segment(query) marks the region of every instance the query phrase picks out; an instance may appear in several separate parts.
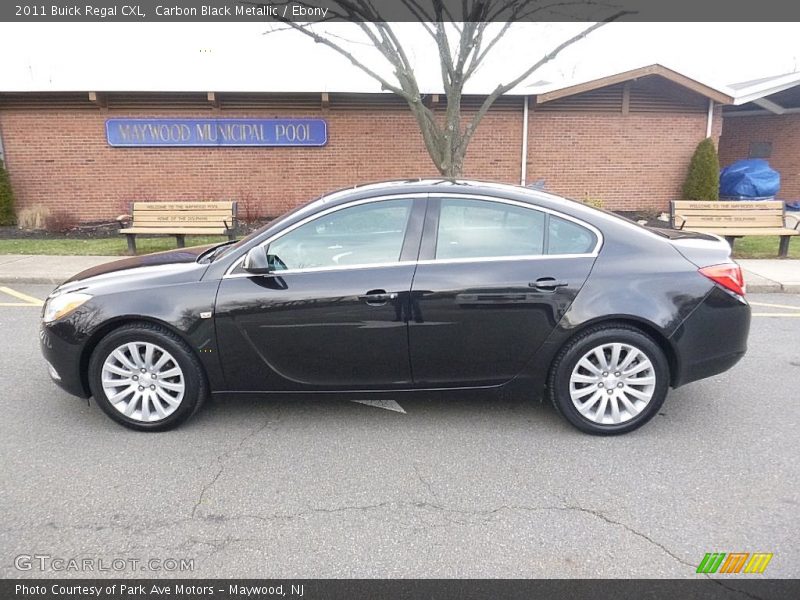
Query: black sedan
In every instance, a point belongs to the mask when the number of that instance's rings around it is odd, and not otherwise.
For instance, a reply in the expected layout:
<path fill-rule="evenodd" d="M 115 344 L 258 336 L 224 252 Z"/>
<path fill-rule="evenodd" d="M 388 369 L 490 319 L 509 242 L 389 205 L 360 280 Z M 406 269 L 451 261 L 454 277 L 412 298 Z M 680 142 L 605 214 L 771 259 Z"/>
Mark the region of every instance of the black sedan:
<path fill-rule="evenodd" d="M 209 395 L 251 394 L 393 399 L 405 394 L 463 395 L 468 390 L 548 398 L 571 424 L 591 434 L 617 434 L 639 428 L 656 414 L 669 389 L 730 369 L 745 354 L 750 318 L 741 272 L 723 239 L 702 234 L 645 228 L 612 214 L 532 189 L 479 182 L 430 180 L 373 184 L 332 193 L 289 213 L 238 242 L 127 258 L 82 272 L 57 288 L 45 302 L 40 339 L 51 377 L 70 394 L 93 398 L 110 417 L 129 428 L 151 431 L 169 429 L 191 417 Z"/>

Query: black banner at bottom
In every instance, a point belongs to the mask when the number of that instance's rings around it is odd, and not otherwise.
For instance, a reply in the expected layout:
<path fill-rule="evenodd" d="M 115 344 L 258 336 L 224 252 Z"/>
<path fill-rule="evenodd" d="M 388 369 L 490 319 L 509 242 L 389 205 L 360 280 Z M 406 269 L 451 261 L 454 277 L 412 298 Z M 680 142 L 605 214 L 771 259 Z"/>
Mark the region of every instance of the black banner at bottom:
<path fill-rule="evenodd" d="M 371 580 L 318 580 L 308 579 L 286 580 L 241 580 L 207 579 L 202 580 L 140 579 L 117 580 L 111 579 L 54 579 L 0 580 L 0 597 L 4 600 L 129 600 L 134 599 L 157 600 L 243 600 L 283 598 L 308 600 L 451 599 L 499 599 L 566 598 L 570 600 L 635 599 L 655 599 L 708 600 L 732 598 L 774 600 L 795 600 L 800 597 L 800 580 L 778 580 L 747 578 L 710 578 L 698 576 L 696 580 L 455 580 L 429 579 Z"/>

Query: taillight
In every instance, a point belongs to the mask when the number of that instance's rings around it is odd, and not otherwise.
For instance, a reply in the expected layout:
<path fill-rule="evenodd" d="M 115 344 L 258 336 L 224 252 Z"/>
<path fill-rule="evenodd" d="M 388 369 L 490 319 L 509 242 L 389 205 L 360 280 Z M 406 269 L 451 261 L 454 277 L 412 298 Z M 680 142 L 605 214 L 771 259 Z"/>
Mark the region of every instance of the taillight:
<path fill-rule="evenodd" d="M 738 264 L 732 263 L 721 264 L 704 267 L 699 269 L 699 272 L 721 286 L 741 296 L 745 295 L 745 283 L 741 269 Z"/>

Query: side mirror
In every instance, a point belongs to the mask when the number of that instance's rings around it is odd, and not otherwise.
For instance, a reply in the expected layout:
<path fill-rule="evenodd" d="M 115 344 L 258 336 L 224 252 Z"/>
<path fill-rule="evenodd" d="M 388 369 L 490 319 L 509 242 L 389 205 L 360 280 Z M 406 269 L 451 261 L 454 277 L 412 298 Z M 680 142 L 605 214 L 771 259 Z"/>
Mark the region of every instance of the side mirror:
<path fill-rule="evenodd" d="M 253 248 L 245 255 L 242 267 L 246 272 L 253 274 L 268 274 L 273 270 L 269 263 L 267 252 L 267 248 L 262 246 L 258 246 Z"/>

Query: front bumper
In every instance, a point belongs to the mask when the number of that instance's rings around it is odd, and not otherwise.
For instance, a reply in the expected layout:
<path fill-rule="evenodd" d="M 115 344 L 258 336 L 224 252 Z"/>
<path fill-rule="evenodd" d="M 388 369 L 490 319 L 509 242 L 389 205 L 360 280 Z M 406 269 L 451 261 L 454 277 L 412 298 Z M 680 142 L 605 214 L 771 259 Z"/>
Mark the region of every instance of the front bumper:
<path fill-rule="evenodd" d="M 88 398 L 90 393 L 82 376 L 81 359 L 83 346 L 75 341 L 70 341 L 70 336 L 63 335 L 69 332 L 59 331 L 68 323 L 58 322 L 47 324 L 41 322 L 39 331 L 40 347 L 46 361 L 51 378 L 57 385 L 69 393 L 82 398 Z"/>
<path fill-rule="evenodd" d="M 721 373 L 733 367 L 746 353 L 751 316 L 750 306 L 743 300 L 715 286 L 697 308 L 687 317 L 670 338 L 676 354 L 676 371 L 673 377 L 672 386 L 676 387 Z"/>

